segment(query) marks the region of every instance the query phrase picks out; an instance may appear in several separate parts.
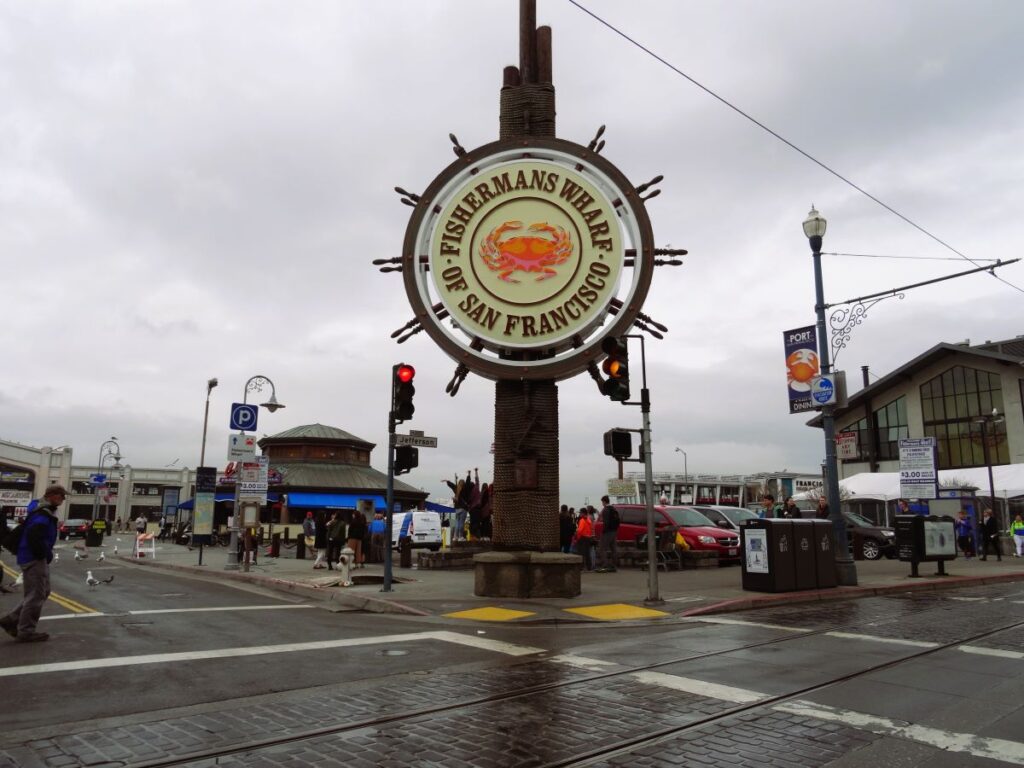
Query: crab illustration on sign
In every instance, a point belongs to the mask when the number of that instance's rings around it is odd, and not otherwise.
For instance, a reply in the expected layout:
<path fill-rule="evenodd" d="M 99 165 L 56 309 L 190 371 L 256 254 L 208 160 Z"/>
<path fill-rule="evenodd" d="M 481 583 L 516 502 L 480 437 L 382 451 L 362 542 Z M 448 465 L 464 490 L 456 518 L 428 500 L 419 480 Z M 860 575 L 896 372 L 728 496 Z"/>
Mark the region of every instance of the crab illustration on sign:
<path fill-rule="evenodd" d="M 488 268 L 499 273 L 498 277 L 505 282 L 520 283 L 511 275 L 517 271 L 542 273 L 535 280 L 540 281 L 558 275 L 553 267 L 563 263 L 572 255 L 573 246 L 570 237 L 562 227 L 553 226 L 545 222 L 531 224 L 527 231 L 547 235 L 517 235 L 502 239 L 506 232 L 523 229 L 522 221 L 508 221 L 498 226 L 485 237 L 480 246 L 480 257 Z"/>

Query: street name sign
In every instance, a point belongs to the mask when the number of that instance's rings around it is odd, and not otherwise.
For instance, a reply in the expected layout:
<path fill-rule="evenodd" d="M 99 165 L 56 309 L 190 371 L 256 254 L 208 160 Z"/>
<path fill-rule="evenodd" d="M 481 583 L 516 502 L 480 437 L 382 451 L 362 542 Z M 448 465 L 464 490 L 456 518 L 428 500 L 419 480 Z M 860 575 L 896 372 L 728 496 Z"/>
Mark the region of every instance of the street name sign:
<path fill-rule="evenodd" d="M 413 434 L 395 434 L 395 446 L 409 446 L 427 448 L 436 448 L 438 444 L 438 437 Z"/>

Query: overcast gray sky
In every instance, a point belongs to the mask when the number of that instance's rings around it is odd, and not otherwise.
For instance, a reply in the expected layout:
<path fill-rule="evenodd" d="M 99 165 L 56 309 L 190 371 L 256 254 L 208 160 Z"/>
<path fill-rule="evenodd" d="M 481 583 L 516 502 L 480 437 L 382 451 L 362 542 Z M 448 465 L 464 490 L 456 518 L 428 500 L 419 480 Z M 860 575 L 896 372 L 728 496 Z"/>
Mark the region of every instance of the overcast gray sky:
<path fill-rule="evenodd" d="M 72 445 L 77 463 L 88 464 L 112 433 L 133 466 L 198 465 L 206 379 L 216 376 L 207 454 L 224 465 L 230 405 L 255 373 L 271 377 L 286 410 L 260 414 L 260 435 L 314 422 L 335 425 L 378 444 L 372 463 L 384 470 L 390 365 L 403 359 L 417 367 L 416 419 L 406 425 L 440 437 L 439 449 L 420 451 L 420 468 L 405 478 L 438 498 L 448 495 L 439 478 L 477 466 L 489 481 L 494 384 L 471 375 L 454 400 L 443 391 L 455 367 L 423 333 L 399 347 L 389 334 L 412 317 L 398 274 L 378 274 L 371 259 L 399 255 L 408 213 L 391 188 L 421 189 L 452 160 L 449 131 L 469 149 L 496 139 L 501 67 L 517 63 L 517 0 L 402 2 L 10 2 L 0 4 L 0 238 L 3 362 L 0 366 L 0 437 L 33 445 Z M 655 471 L 682 470 L 681 446 L 691 473 L 817 469 L 823 456 L 821 433 L 788 413 L 781 333 L 814 322 L 813 264 L 801 224 L 812 202 L 829 220 L 824 251 L 956 258 L 951 253 L 629 44 L 565 0 L 538 0 L 538 23 L 553 26 L 559 136 L 585 144 L 606 123 L 606 156 L 637 184 L 663 173 L 662 195 L 648 204 L 658 244 L 689 249 L 683 268 L 657 270 L 645 311 L 671 329 L 665 341 L 648 344 Z M 1016 0 L 760 2 L 582 0 L 588 8 L 973 259 L 1020 257 L 1024 203 L 1024 5 Z M 856 385 L 863 364 L 880 376 L 939 341 L 1000 339 L 1024 333 L 1023 294 L 983 273 L 915 291 L 876 306 L 837 361 Z M 639 426 L 640 411 L 607 401 L 586 375 L 560 384 L 562 498 L 574 506 L 597 499 L 616 466 L 601 453 L 601 433 L 613 426 Z M 823 257 L 826 300 L 831 302 L 971 268 L 967 262 Z M 1020 263 L 998 273 L 1024 287 Z"/>

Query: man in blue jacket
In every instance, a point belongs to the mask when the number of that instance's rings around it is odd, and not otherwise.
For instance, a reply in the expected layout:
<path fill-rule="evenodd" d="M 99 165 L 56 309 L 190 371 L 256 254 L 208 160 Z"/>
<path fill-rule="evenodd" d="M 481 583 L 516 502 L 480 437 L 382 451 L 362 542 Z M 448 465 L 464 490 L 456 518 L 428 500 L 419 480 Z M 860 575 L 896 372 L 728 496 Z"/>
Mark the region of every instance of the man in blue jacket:
<path fill-rule="evenodd" d="M 17 562 L 23 573 L 24 596 L 22 602 L 10 613 L 0 620 L 0 627 L 19 642 L 39 642 L 49 639 L 48 633 L 35 631 L 43 606 L 50 593 L 49 565 L 53 557 L 53 549 L 58 533 L 57 510 L 69 494 L 61 485 L 47 487 L 41 504 L 27 516 L 17 554 Z"/>

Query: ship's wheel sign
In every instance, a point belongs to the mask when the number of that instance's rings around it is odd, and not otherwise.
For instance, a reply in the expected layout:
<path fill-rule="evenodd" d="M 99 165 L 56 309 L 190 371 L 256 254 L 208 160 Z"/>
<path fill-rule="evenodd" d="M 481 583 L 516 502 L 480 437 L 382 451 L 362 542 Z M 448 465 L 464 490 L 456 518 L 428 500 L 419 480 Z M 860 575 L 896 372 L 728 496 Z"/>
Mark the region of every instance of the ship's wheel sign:
<path fill-rule="evenodd" d="M 649 219 L 632 185 L 608 162 L 576 144 L 555 139 L 533 139 L 528 147 L 521 142 L 497 142 L 464 156 L 438 177 L 421 197 L 408 227 L 403 254 L 403 271 L 409 300 L 428 333 L 453 357 L 477 373 L 492 378 L 566 378 L 577 373 L 601 355 L 598 344 L 605 335 L 626 333 L 649 288 L 653 260 Z M 635 259 L 636 267 L 627 267 L 627 258 Z"/>

